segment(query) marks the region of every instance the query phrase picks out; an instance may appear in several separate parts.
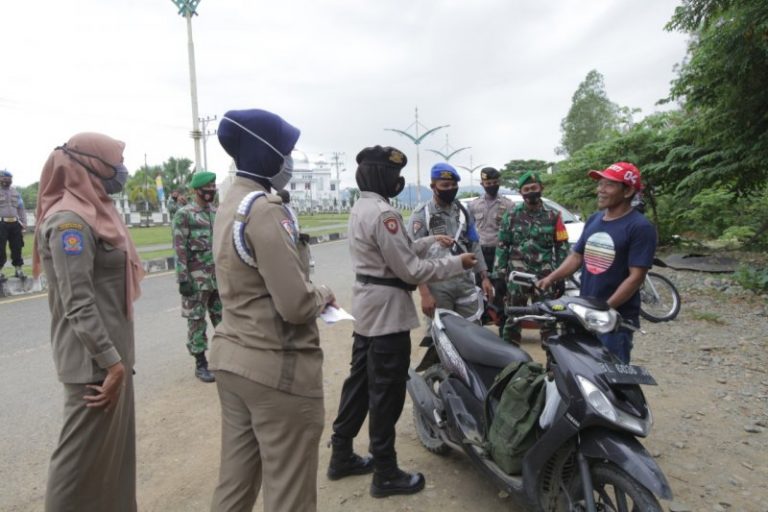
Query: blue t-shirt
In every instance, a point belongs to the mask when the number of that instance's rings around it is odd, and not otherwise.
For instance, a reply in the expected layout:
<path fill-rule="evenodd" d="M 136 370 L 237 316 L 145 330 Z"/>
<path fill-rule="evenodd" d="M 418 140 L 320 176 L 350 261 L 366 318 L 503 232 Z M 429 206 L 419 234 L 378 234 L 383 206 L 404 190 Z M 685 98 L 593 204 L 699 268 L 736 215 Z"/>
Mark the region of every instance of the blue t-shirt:
<path fill-rule="evenodd" d="M 630 267 L 650 268 L 653 263 L 657 243 L 655 227 L 639 212 L 634 210 L 619 219 L 607 221 L 603 220 L 604 212 L 600 211 L 592 215 L 587 221 L 583 232 L 578 242 L 573 246 L 573 251 L 583 255 L 580 292 L 581 296 L 607 300 L 628 276 Z M 640 298 L 638 291 L 629 300 L 616 309 L 626 320 L 639 320 Z"/>

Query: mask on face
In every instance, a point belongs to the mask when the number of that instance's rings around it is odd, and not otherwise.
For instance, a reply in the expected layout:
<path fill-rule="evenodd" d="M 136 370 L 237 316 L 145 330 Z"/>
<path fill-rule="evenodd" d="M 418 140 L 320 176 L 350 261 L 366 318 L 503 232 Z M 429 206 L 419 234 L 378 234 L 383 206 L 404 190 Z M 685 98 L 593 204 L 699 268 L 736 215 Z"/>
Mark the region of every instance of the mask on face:
<path fill-rule="evenodd" d="M 290 181 L 292 176 L 294 163 L 291 155 L 283 156 L 284 160 L 278 173 L 269 179 L 273 188 L 279 191 L 284 189 Z"/>
<path fill-rule="evenodd" d="M 443 203 L 449 204 L 452 203 L 456 196 L 458 192 L 458 188 L 452 188 L 454 189 L 442 190 L 436 190 L 437 195 Z"/>
<path fill-rule="evenodd" d="M 195 191 L 197 194 L 204 202 L 209 203 L 213 202 L 216 194 L 216 190 L 199 189 Z"/>
<path fill-rule="evenodd" d="M 398 177 L 394 184 L 394 189 L 388 191 L 387 197 L 392 198 L 396 197 L 398 195 L 403 191 L 405 186 L 405 182 L 404 177 Z"/>
<path fill-rule="evenodd" d="M 499 185 L 492 185 L 494 186 L 484 187 L 484 189 L 488 196 L 492 197 L 496 197 L 498 193 L 498 191 L 500 187 Z"/>
<path fill-rule="evenodd" d="M 527 204 L 532 206 L 539 205 L 541 197 L 541 192 L 528 192 L 530 193 L 521 194 Z"/>
<path fill-rule="evenodd" d="M 115 175 L 108 179 L 102 179 L 103 186 L 107 194 L 110 195 L 120 193 L 123 189 L 128 177 L 128 169 L 122 164 L 113 167 L 115 170 Z"/>
<path fill-rule="evenodd" d="M 283 162 L 279 171 L 274 176 L 268 177 L 252 172 L 238 169 L 238 172 L 264 179 L 270 181 L 272 187 L 278 191 L 283 190 L 290 181 L 293 173 L 293 160 L 291 155 L 283 155 L 269 142 L 240 123 L 227 117 L 223 117 L 223 119 L 236 125 L 255 138 L 258 139 L 283 158 Z"/>

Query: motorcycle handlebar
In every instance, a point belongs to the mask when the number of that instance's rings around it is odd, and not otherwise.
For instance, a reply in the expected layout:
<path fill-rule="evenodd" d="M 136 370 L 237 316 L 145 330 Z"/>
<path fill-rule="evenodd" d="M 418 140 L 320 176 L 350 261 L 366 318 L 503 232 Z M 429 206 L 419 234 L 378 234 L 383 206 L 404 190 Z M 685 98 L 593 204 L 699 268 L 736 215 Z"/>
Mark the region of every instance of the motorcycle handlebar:
<path fill-rule="evenodd" d="M 540 314 L 540 310 L 538 306 L 532 305 L 534 306 L 511 306 L 506 309 L 507 315 L 517 317 L 521 316 L 536 315 Z"/>

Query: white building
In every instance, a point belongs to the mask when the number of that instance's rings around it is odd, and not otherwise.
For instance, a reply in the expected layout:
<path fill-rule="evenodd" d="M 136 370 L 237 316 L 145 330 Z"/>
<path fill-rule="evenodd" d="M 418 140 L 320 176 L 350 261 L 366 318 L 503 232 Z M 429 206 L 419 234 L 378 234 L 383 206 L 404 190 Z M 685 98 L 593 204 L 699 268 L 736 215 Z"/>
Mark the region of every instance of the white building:
<path fill-rule="evenodd" d="M 293 176 L 287 188 L 291 196 L 291 205 L 296 211 L 304 213 L 309 212 L 331 212 L 346 209 L 346 205 L 341 202 L 337 170 L 320 158 L 312 159 L 305 153 L 299 150 L 294 150 L 292 154 L 294 165 Z"/>
<path fill-rule="evenodd" d="M 320 212 L 332 212 L 349 209 L 347 203 L 341 201 L 337 171 L 332 165 L 318 157 L 311 158 L 302 151 L 295 149 L 292 153 L 294 168 L 292 178 L 286 189 L 291 193 L 291 205 L 297 213 Z M 235 174 L 236 170 L 233 161 L 227 176 L 218 186 L 220 201 L 225 194 Z"/>

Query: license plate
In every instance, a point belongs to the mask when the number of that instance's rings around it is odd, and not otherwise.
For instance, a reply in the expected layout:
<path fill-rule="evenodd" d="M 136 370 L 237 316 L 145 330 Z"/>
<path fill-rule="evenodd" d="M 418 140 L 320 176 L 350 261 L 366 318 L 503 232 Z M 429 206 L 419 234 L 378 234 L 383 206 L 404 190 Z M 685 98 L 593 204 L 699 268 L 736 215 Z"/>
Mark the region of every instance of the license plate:
<path fill-rule="evenodd" d="M 630 384 L 657 385 L 657 383 L 645 367 L 627 364 L 607 363 L 601 363 L 604 370 L 603 375 L 610 384 Z"/>

